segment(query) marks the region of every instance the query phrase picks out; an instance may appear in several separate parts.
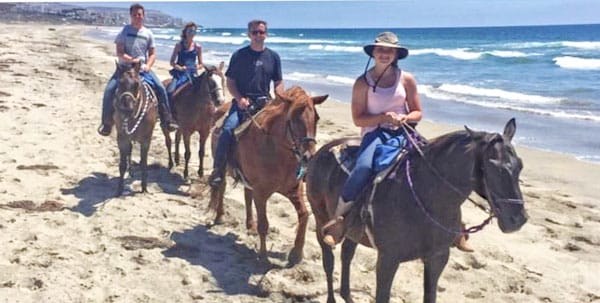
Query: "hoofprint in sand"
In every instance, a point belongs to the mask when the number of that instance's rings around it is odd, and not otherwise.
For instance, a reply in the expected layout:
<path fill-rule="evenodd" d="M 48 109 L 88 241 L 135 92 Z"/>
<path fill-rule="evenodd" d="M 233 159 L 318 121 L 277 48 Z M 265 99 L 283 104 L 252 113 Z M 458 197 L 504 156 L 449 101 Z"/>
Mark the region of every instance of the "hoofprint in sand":
<path fill-rule="evenodd" d="M 150 153 L 149 194 L 140 194 L 139 173 L 128 181 L 128 194 L 114 199 L 118 174 L 118 152 L 114 131 L 110 138 L 97 136 L 103 88 L 114 67 L 114 45 L 81 38 L 82 28 L 37 24 L 13 25 L 3 24 L 0 31 L 0 171 L 0 302 L 324 302 L 326 291 L 319 250 L 314 234 L 314 221 L 310 218 L 304 262 L 293 268 L 285 268 L 287 251 L 292 247 L 296 220 L 291 204 L 280 196 L 273 196 L 267 205 L 271 228 L 268 239 L 270 264 L 258 262 L 256 252 L 257 236 L 245 231 L 242 188 L 229 188 L 226 197 L 225 225 L 210 226 L 211 214 L 206 213 L 208 196 L 204 181 L 192 175 L 189 181 L 183 180 L 181 166 L 168 171 L 166 152 L 161 131 L 155 130 Z M 561 155 L 533 150 L 517 146 L 525 165 L 521 185 L 530 219 L 520 232 L 505 235 L 495 226 L 489 226 L 469 239 L 477 252 L 466 254 L 453 249 L 449 263 L 441 277 L 438 298 L 440 302 L 587 302 L 600 301 L 600 231 L 599 192 L 600 167 Z M 357 134 L 357 129 L 351 124 L 349 106 L 330 100 L 318 108 L 321 118 L 317 138 L 321 144 L 333 138 Z M 359 247 L 352 268 L 352 288 L 356 302 L 373 302 L 376 251 Z M 422 271 L 420 261 L 401 264 L 392 290 L 393 302 L 420 302 L 422 297 Z M 433 137 L 457 128 L 423 122 L 418 127 L 425 136 Z M 463 211 L 468 225 L 478 224 L 486 215 L 466 202 Z M 167 64 L 160 61 L 157 68 L 160 77 L 167 77 Z M 206 156 L 205 169 L 210 170 L 212 157 Z M 134 161 L 139 161 L 139 150 L 134 148 Z M 339 281 L 339 264 L 337 260 L 335 275 Z M 197 165 L 197 160 L 192 157 L 191 166 Z"/>

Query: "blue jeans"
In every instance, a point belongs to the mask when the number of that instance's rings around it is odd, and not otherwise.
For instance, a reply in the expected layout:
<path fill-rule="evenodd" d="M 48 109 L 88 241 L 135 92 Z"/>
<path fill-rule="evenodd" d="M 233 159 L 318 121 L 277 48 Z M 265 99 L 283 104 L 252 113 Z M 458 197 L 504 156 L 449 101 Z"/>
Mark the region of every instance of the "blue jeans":
<path fill-rule="evenodd" d="M 116 73 L 112 75 L 107 84 L 104 91 L 102 105 L 102 116 L 101 121 L 103 124 L 112 125 L 113 123 L 113 106 L 112 102 L 116 92 L 118 85 L 118 79 Z"/>
<path fill-rule="evenodd" d="M 227 163 L 227 159 L 235 142 L 235 137 L 234 130 L 246 119 L 246 115 L 238 108 L 236 100 L 235 102 L 234 100 L 223 125 L 222 130 L 217 142 L 216 152 L 213 165 L 213 170 L 223 175 Z"/>
<path fill-rule="evenodd" d="M 113 120 L 112 116 L 113 114 L 113 101 L 118 85 L 118 78 L 116 73 L 114 73 L 109 80 L 106 86 L 103 97 L 102 106 L 102 123 L 104 124 L 113 125 Z M 154 82 L 159 104 L 161 104 L 165 109 L 170 111 L 169 101 L 165 87 L 155 73 L 151 69 L 148 73 L 152 78 Z"/>
<path fill-rule="evenodd" d="M 374 130 L 364 135 L 362 139 L 359 151 L 359 155 L 356 161 L 356 163 L 349 176 L 343 185 L 340 196 L 342 197 L 343 201 L 355 201 L 359 194 L 364 188 L 375 172 L 372 167 L 374 154 L 376 146 L 383 143 L 378 131 Z"/>

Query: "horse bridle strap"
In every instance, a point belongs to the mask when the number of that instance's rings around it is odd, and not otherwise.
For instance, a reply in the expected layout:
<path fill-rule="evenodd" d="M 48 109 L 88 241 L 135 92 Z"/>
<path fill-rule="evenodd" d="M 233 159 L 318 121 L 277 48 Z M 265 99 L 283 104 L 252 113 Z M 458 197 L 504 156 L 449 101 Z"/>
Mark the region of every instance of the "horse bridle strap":
<path fill-rule="evenodd" d="M 437 169 L 431 165 L 431 164 L 425 157 L 423 152 L 408 131 L 407 128 L 411 130 L 413 133 L 420 134 L 416 130 L 409 125 L 403 121 L 402 127 L 407 135 L 407 137 L 411 144 L 418 152 L 420 156 L 424 159 L 427 166 L 434 174 L 437 177 L 441 180 L 451 189 L 455 192 L 461 195 L 465 194 L 462 192 L 441 175 Z M 483 211 L 487 213 L 493 213 L 482 205 L 473 200 L 469 195 L 465 195 L 470 202 Z"/>
<path fill-rule="evenodd" d="M 124 121 L 123 128 L 126 134 L 129 135 L 133 134 L 137 129 L 141 123 L 146 113 L 149 106 L 150 100 L 152 100 L 153 95 L 150 88 L 144 82 L 143 87 L 145 94 L 146 98 L 141 98 L 141 103 L 139 99 L 141 95 L 141 90 L 138 90 L 138 97 L 134 97 L 131 92 L 124 92 L 118 97 L 121 98 L 128 95 L 132 97 L 134 100 L 138 101 L 138 105 L 136 115 L 134 115 L 134 119 L 137 119 L 134 125 L 130 130 L 128 126 L 129 119 L 127 117 Z"/>
<path fill-rule="evenodd" d="M 287 119 L 286 124 L 286 134 L 289 133 L 293 145 L 291 149 L 292 151 L 300 161 L 301 157 L 302 159 L 302 154 L 299 145 L 301 145 L 305 143 L 309 143 L 311 142 L 316 143 L 316 139 L 313 137 L 296 137 L 290 122 Z"/>
<path fill-rule="evenodd" d="M 410 159 L 407 159 L 405 165 L 406 176 L 408 184 L 414 199 L 419 207 L 428 219 L 435 225 L 441 229 L 447 232 L 452 234 L 461 235 L 478 232 L 483 229 L 486 225 L 490 223 L 494 216 L 494 214 L 490 213 L 489 217 L 482 222 L 481 224 L 464 229 L 466 230 L 459 231 L 448 228 L 433 218 L 423 203 L 419 198 L 414 188 L 414 185 L 411 177 L 410 170 Z"/>

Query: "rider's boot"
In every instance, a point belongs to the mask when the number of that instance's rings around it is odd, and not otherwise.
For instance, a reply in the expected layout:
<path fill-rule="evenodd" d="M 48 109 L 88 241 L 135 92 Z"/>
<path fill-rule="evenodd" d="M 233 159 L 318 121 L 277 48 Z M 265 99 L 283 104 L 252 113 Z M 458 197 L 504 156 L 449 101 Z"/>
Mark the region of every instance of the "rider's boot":
<path fill-rule="evenodd" d="M 458 249 L 464 252 L 474 252 L 474 250 L 467 242 L 468 238 L 468 234 L 461 234 L 456 237 L 454 241 L 454 246 Z M 461 222 L 461 229 L 464 230 L 465 228 L 465 224 Z"/>
<path fill-rule="evenodd" d="M 107 123 L 102 123 L 97 130 L 100 135 L 105 136 L 109 136 L 111 132 L 112 127 L 113 126 Z"/>
<path fill-rule="evenodd" d="M 344 201 L 341 196 L 338 201 L 334 215 L 332 219 L 322 227 L 323 241 L 329 246 L 333 247 L 343 239 L 344 235 L 344 217 L 354 204 L 354 201 Z"/>

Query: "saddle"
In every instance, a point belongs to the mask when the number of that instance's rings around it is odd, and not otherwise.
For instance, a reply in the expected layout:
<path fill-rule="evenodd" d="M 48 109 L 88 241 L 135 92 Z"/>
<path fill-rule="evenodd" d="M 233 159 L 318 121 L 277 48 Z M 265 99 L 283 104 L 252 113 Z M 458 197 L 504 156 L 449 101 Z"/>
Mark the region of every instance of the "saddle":
<path fill-rule="evenodd" d="M 365 234 L 369 237 L 368 239 L 373 246 L 373 240 L 369 233 L 365 233 L 366 226 L 373 226 L 372 206 L 373 198 L 377 187 L 382 181 L 396 177 L 396 168 L 404 163 L 407 158 L 408 149 L 403 147 L 399 152 L 389 154 L 388 156 L 393 154 L 393 158 L 385 160 L 389 162 L 386 167 L 378 171 L 367 186 L 363 189 L 361 193 L 357 198 L 355 206 L 345 215 L 343 223 L 346 237 L 358 243 L 363 242 Z M 360 148 L 357 141 L 352 141 L 345 144 L 335 146 L 330 149 L 340 167 L 348 176 L 356 164 Z M 421 140 L 420 145 L 425 143 Z"/>

